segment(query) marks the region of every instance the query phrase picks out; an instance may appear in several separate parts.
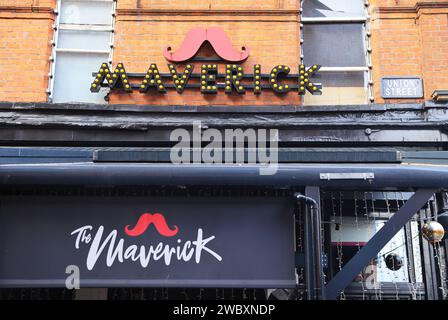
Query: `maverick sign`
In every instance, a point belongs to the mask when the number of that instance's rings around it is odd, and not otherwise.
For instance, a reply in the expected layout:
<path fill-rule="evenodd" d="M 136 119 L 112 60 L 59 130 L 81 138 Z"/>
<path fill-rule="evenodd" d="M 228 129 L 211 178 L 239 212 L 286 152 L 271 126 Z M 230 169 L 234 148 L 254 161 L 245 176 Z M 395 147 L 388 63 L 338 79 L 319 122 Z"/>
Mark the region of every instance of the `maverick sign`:
<path fill-rule="evenodd" d="M 215 27 L 210 29 L 194 28 L 189 31 L 179 49 L 175 52 L 171 52 L 171 47 L 167 46 L 163 53 L 166 59 L 177 64 L 191 60 L 195 57 L 201 47 L 205 42 L 209 43 L 221 59 L 231 63 L 226 65 L 224 70 L 218 70 L 218 65 L 212 63 L 202 64 L 199 72 L 194 73 L 194 64 L 190 63 L 184 66 L 181 72 L 175 64 L 168 63 L 168 73 L 162 73 L 156 64 L 151 64 L 145 73 L 127 73 L 123 63 L 118 63 L 114 69 L 107 63 L 103 63 L 97 72 L 93 73 L 95 77 L 90 88 L 91 92 L 98 92 L 102 86 L 130 93 L 136 88 L 142 93 L 147 93 L 151 89 L 159 93 L 166 93 L 168 89 L 175 89 L 180 95 L 187 88 L 196 89 L 205 94 L 216 94 L 220 89 L 227 94 L 245 94 L 247 90 L 251 90 L 254 94 L 261 94 L 263 90 L 271 90 L 277 94 L 285 94 L 291 91 L 297 91 L 299 95 L 304 95 L 308 92 L 314 95 L 321 95 L 322 84 L 314 82 L 311 78 L 319 71 L 321 65 L 308 66 L 300 65 L 298 74 L 290 74 L 290 67 L 285 65 L 278 65 L 272 68 L 268 74 L 262 73 L 262 67 L 258 64 L 254 65 L 252 74 L 245 74 L 242 67 L 235 62 L 242 62 L 250 56 L 248 47 L 243 47 L 241 52 L 234 50 L 228 37 L 221 28 Z M 129 79 L 136 79 L 140 82 L 132 81 Z"/>
<path fill-rule="evenodd" d="M 65 271 L 72 266 L 79 268 L 80 286 L 168 287 L 291 287 L 295 286 L 294 269 L 294 241 L 293 218 L 294 200 L 285 198 L 269 198 L 249 197 L 228 199 L 223 197 L 133 197 L 53 196 L 42 197 L 24 196 L 1 197 L 0 220 L 0 287 L 63 287 L 68 276 Z"/>

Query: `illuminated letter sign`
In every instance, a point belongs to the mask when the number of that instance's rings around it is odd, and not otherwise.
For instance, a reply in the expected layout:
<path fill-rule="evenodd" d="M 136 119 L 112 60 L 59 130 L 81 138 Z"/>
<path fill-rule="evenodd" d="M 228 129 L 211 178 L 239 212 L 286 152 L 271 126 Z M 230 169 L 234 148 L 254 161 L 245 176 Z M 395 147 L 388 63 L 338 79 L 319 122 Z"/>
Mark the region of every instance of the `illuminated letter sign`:
<path fill-rule="evenodd" d="M 274 66 L 269 74 L 263 74 L 261 64 L 254 65 L 254 74 L 244 74 L 243 67 L 236 63 L 243 63 L 249 56 L 250 50 L 244 46 L 240 52 L 233 48 L 230 40 L 221 28 L 215 27 L 210 29 L 198 28 L 191 29 L 178 49 L 173 53 L 170 46 L 166 47 L 163 52 L 165 58 L 171 62 L 179 64 L 193 59 L 204 42 L 208 42 L 220 58 L 233 64 L 227 64 L 223 73 L 219 73 L 219 67 L 215 64 L 203 64 L 199 73 L 193 73 L 194 64 L 187 64 L 182 74 L 178 72 L 174 64 L 168 64 L 169 73 L 160 73 L 156 64 L 151 64 L 146 73 L 138 73 L 126 74 L 123 63 L 119 63 L 112 74 L 112 67 L 106 63 L 102 64 L 98 72 L 94 73 L 95 78 L 91 85 L 90 92 L 98 92 L 102 86 L 131 93 L 136 88 L 142 93 L 154 92 L 165 93 L 173 88 L 179 94 L 183 93 L 185 89 L 199 89 L 202 94 L 216 94 L 220 91 L 230 94 L 234 93 L 241 94 L 251 91 L 258 96 L 264 90 L 270 90 L 279 95 L 283 95 L 295 90 L 299 95 L 304 95 L 308 92 L 313 95 L 322 95 L 322 85 L 312 81 L 312 77 L 319 71 L 321 65 L 315 65 L 308 67 L 300 65 L 298 74 L 291 74 L 290 66 L 280 65 Z M 139 80 L 140 84 L 136 82 L 131 83 L 128 78 Z"/>

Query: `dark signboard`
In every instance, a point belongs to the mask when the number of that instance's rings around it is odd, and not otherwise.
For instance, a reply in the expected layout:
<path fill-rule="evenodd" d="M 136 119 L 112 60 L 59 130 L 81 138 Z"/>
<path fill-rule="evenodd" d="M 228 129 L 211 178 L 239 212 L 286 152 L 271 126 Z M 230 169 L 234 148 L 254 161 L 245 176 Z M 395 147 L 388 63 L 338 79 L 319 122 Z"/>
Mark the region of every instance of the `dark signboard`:
<path fill-rule="evenodd" d="M 423 98 L 423 89 L 422 80 L 418 77 L 385 77 L 381 79 L 381 96 L 386 99 L 391 98 L 401 98 L 399 99 L 408 98 Z"/>
<path fill-rule="evenodd" d="M 65 287 L 67 266 L 79 267 L 80 287 L 158 287 L 247 287 L 286 288 L 295 286 L 294 267 L 294 245 L 293 200 L 288 198 L 271 198 L 249 197 L 234 198 L 214 197 L 146 197 L 40 196 L 1 196 L 0 219 L 0 287 Z"/>

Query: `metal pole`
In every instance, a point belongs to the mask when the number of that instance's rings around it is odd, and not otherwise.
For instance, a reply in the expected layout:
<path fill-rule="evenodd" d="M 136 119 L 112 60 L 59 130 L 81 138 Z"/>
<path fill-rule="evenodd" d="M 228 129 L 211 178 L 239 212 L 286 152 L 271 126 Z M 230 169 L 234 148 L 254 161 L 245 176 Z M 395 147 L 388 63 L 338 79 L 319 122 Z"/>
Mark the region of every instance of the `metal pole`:
<path fill-rule="evenodd" d="M 427 242 L 424 238 L 422 234 L 422 227 L 426 218 L 426 212 L 422 212 L 420 216 L 418 227 L 419 237 L 422 272 L 424 285 L 426 300 L 434 300 L 435 294 L 434 296 L 434 291 L 431 274 L 430 255 L 429 246 Z"/>
<path fill-rule="evenodd" d="M 314 262 L 313 255 L 314 250 L 313 239 L 313 233 L 314 229 L 313 226 L 312 211 L 308 205 L 305 205 L 305 220 L 304 218 L 305 226 L 305 246 L 304 250 L 305 256 L 305 270 L 306 292 L 307 300 L 314 300 L 315 284 Z"/>
<path fill-rule="evenodd" d="M 405 237 L 406 253 L 408 258 L 407 260 L 409 264 L 408 269 L 410 283 L 416 283 L 416 276 L 414 259 L 413 246 L 412 231 L 410 222 L 408 222 L 404 227 Z"/>
<path fill-rule="evenodd" d="M 310 277 L 312 277 L 313 288 L 308 288 L 313 290 L 312 293 L 313 299 L 319 299 L 317 300 L 325 299 L 325 278 L 323 270 L 322 247 L 322 233 L 321 222 L 320 199 L 320 188 L 313 186 L 307 186 L 305 190 L 306 197 L 307 197 L 315 201 L 308 206 L 306 211 L 309 223 L 306 224 L 306 229 L 309 234 L 309 240 L 311 244 L 309 255 L 305 256 L 309 258 L 306 265 L 310 271 Z"/>

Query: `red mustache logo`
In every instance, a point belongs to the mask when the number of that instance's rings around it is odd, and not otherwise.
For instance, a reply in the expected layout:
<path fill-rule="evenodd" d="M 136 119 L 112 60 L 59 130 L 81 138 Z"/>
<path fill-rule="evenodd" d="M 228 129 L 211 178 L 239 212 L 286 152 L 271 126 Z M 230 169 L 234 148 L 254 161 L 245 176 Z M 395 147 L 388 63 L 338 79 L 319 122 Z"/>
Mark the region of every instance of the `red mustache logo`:
<path fill-rule="evenodd" d="M 130 225 L 125 225 L 125 233 L 130 236 L 138 236 L 144 233 L 151 224 L 153 224 L 158 233 L 163 236 L 168 237 L 173 237 L 178 233 L 178 229 L 177 225 L 174 225 L 173 230 L 169 228 L 165 218 L 162 214 L 158 213 L 153 214 L 147 213 L 143 213 L 138 220 L 135 226 L 131 229 Z"/>
<path fill-rule="evenodd" d="M 248 47 L 242 47 L 242 52 L 239 52 L 233 49 L 231 42 L 229 38 L 224 31 L 224 30 L 218 27 L 213 27 L 209 29 L 198 27 L 189 30 L 184 40 L 179 48 L 176 52 L 171 52 L 171 47 L 169 46 L 165 47 L 163 51 L 164 56 L 168 61 L 175 62 L 183 62 L 194 57 L 204 42 L 209 42 L 219 57 L 230 62 L 241 62 L 248 58 L 250 52 Z"/>

